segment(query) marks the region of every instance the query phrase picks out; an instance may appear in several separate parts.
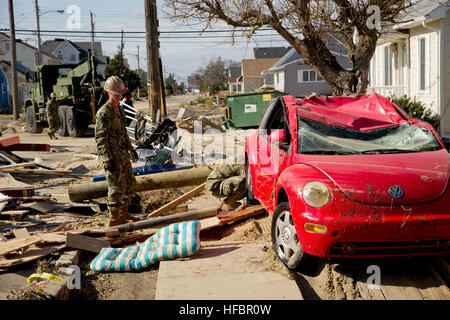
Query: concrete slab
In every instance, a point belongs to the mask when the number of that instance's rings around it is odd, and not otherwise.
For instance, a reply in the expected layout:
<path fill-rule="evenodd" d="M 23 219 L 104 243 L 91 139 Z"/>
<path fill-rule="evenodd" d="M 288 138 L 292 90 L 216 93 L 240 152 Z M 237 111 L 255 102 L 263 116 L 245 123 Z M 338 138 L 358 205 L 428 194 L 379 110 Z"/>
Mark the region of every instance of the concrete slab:
<path fill-rule="evenodd" d="M 28 285 L 27 280 L 28 277 L 36 271 L 33 269 L 25 269 L 27 270 L 22 270 L 9 273 L 4 273 L 0 274 L 0 300 L 7 300 L 7 296 L 11 294 L 11 290 L 22 288 Z"/>
<path fill-rule="evenodd" d="M 202 248 L 189 260 L 181 261 L 177 260 L 165 261 L 160 263 L 158 278 L 156 288 L 155 300 L 290 300 L 303 300 L 302 295 L 295 281 L 286 278 L 278 273 L 265 270 L 262 264 L 265 252 L 261 250 L 263 244 L 251 243 Z"/>

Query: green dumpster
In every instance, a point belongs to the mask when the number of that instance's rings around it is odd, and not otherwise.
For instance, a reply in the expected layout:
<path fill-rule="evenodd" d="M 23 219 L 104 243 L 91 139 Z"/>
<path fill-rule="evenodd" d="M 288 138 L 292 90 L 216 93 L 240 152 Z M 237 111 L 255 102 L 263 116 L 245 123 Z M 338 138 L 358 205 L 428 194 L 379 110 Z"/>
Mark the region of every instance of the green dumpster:
<path fill-rule="evenodd" d="M 277 91 L 262 91 L 260 92 L 256 92 L 240 94 L 229 95 L 226 99 L 227 110 L 226 117 L 227 123 L 232 127 L 238 128 L 249 127 L 254 127 L 258 126 L 267 107 L 271 100 L 279 96 L 285 95 L 284 93 Z"/>

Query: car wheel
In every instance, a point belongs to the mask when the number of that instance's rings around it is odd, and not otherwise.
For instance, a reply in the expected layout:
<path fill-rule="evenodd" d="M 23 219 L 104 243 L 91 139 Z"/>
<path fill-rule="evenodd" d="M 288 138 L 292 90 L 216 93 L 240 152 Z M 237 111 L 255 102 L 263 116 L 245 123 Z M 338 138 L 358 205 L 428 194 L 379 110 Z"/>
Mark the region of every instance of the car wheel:
<path fill-rule="evenodd" d="M 289 203 L 283 202 L 279 204 L 274 212 L 271 231 L 273 249 L 276 255 L 288 269 L 299 271 L 305 274 L 312 275 L 317 275 L 318 267 L 320 265 L 321 259 L 310 255 L 304 252 L 302 248 L 295 229 L 290 209 Z"/>
<path fill-rule="evenodd" d="M 253 186 L 252 181 L 251 172 L 249 164 L 247 164 L 246 167 L 246 174 L 247 192 L 247 204 L 259 204 L 259 202 L 258 200 L 254 198 L 253 190 Z"/>

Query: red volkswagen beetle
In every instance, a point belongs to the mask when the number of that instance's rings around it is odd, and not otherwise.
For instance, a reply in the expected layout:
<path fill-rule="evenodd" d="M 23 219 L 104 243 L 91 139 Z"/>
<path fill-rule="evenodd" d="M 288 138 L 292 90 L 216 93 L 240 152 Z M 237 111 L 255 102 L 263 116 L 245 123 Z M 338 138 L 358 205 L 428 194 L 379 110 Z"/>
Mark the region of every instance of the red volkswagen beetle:
<path fill-rule="evenodd" d="M 377 257 L 446 254 L 450 254 L 450 193 L 447 189 L 449 178 L 449 154 L 439 137 L 431 125 L 411 119 L 387 98 L 373 94 L 361 97 L 315 97 L 307 99 L 299 99 L 289 96 L 280 97 L 271 101 L 261 121 L 258 132 L 248 138 L 245 145 L 249 201 L 257 200 L 273 215 L 272 226 L 272 240 L 274 249 L 279 259 L 289 268 L 293 269 L 307 266 L 323 257 Z"/>

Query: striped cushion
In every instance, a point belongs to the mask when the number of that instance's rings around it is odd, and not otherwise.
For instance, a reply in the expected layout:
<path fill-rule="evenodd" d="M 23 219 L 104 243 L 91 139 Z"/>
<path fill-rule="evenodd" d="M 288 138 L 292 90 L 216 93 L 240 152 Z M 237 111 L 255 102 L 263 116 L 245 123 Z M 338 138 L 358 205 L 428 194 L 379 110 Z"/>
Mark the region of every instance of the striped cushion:
<path fill-rule="evenodd" d="M 124 248 L 103 248 L 98 256 L 92 261 L 90 266 L 91 270 L 103 272 L 108 271 L 136 271 L 141 270 L 153 264 L 158 261 L 166 260 L 189 256 L 195 253 L 199 250 L 200 244 L 199 236 L 200 232 L 200 221 L 192 221 L 180 223 L 172 224 L 161 229 L 154 235 L 141 244 L 138 244 Z"/>

